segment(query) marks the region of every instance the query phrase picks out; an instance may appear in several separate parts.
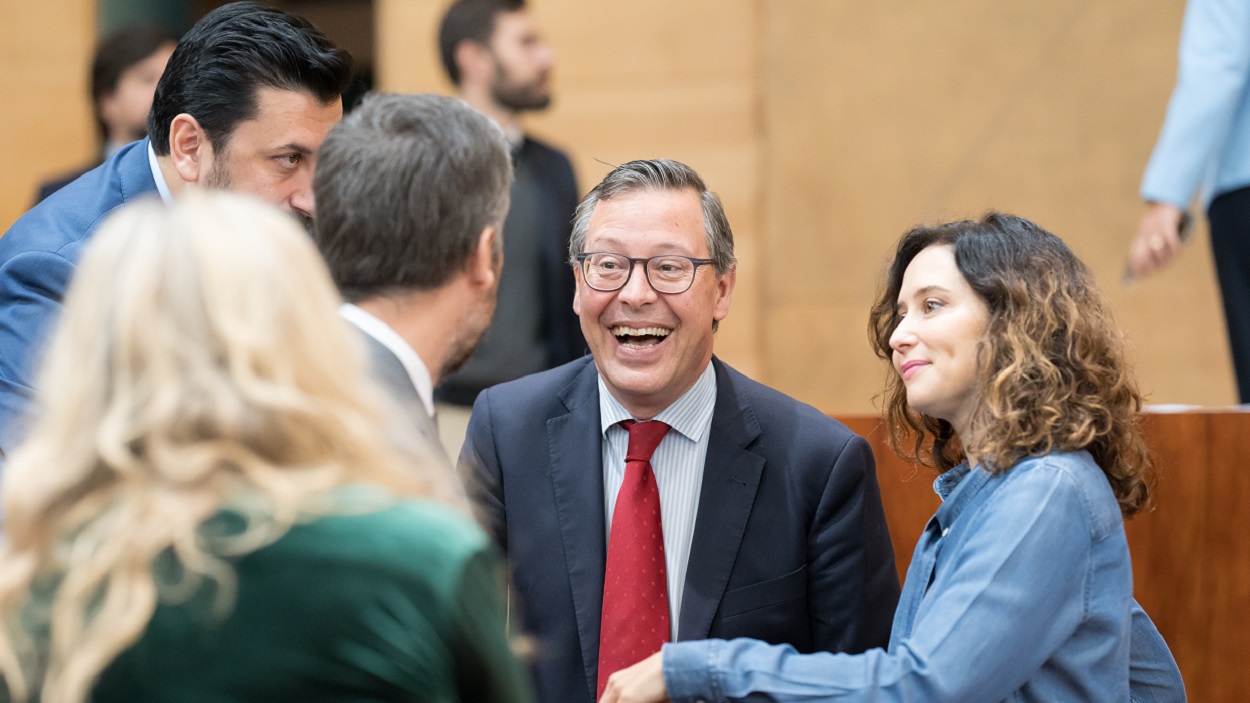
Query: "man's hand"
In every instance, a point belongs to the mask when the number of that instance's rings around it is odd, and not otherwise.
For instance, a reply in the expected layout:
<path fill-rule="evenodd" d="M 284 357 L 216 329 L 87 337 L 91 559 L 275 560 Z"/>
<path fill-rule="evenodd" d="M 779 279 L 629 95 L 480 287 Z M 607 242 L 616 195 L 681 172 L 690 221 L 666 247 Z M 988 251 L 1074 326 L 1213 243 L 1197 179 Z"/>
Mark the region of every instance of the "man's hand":
<path fill-rule="evenodd" d="M 1142 279 L 1156 272 L 1164 267 L 1182 251 L 1182 244 L 1179 235 L 1179 228 L 1183 210 L 1171 204 L 1159 202 L 1149 202 L 1139 222 L 1136 235 L 1130 247 L 1128 265 L 1134 279 Z"/>
<path fill-rule="evenodd" d="M 662 662 L 662 654 L 657 652 L 641 662 L 612 674 L 598 703 L 662 703 L 669 701 L 663 675 Z"/>

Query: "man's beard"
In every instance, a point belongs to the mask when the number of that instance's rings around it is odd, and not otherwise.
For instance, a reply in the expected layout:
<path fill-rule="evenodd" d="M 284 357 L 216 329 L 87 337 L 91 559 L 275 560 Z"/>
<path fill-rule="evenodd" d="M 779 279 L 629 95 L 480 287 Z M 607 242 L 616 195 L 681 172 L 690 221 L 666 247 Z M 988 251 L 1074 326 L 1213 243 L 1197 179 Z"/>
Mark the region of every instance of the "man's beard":
<path fill-rule="evenodd" d="M 546 73 L 527 84 L 515 82 L 510 78 L 502 65 L 496 63 L 495 79 L 491 86 L 491 91 L 494 101 L 505 108 L 515 112 L 546 109 L 550 104 L 552 98 L 548 92 L 544 92 L 542 87 L 545 82 Z"/>
<path fill-rule="evenodd" d="M 493 318 L 498 287 L 498 281 L 495 286 L 479 303 L 480 307 L 468 314 L 461 329 L 457 330 L 457 337 L 452 340 L 440 378 L 445 378 L 462 368 L 472 356 L 489 329 Z"/>
<path fill-rule="evenodd" d="M 222 153 L 219 158 L 214 159 L 212 166 L 205 178 L 204 183 L 205 187 L 212 189 L 223 190 L 232 190 L 232 181 L 225 167 L 224 153 Z"/>

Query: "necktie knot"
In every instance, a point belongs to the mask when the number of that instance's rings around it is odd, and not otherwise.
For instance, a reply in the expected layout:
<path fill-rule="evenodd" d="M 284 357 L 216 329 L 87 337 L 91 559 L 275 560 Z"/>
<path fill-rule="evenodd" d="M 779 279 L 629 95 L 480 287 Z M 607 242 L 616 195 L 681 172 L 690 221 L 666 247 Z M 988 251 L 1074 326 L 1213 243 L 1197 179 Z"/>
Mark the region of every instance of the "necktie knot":
<path fill-rule="evenodd" d="M 649 462 L 657 447 L 671 427 L 662 421 L 648 421 L 640 422 L 632 420 L 625 420 L 618 423 L 630 433 L 626 455 L 626 462 L 636 461 Z"/>

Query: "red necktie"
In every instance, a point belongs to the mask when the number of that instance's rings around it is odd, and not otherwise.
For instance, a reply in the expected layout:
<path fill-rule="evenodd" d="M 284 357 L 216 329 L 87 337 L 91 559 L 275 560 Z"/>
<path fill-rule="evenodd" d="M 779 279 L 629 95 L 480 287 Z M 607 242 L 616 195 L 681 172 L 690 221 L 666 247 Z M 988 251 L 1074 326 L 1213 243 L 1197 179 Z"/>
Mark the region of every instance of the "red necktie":
<path fill-rule="evenodd" d="M 659 493 L 650 460 L 656 448 L 670 428 L 664 422 L 627 420 L 620 423 L 629 433 L 624 479 L 616 500 L 610 530 L 604 585 L 598 672 L 598 698 L 602 693 L 610 675 L 655 653 L 670 639 L 670 619 Z"/>

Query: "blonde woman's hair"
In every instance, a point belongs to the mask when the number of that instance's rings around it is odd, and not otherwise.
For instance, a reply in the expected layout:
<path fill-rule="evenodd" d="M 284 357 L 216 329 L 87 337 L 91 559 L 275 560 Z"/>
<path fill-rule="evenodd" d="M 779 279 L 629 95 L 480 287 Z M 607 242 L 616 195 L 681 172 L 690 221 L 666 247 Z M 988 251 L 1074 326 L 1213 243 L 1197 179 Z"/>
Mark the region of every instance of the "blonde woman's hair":
<path fill-rule="evenodd" d="M 15 700 L 85 701 L 97 676 L 120 653 L 139 639 L 161 598 L 212 578 L 230 594 L 233 574 L 223 559 L 268 545 L 297 521 L 331 509 L 330 491 L 349 483 L 379 484 L 396 496 L 426 495 L 465 509 L 451 478 L 388 433 L 381 392 L 367 378 L 364 350 L 336 313 L 339 300 L 315 247 L 292 218 L 265 204 L 236 194 L 189 193 L 170 206 L 154 200 L 123 208 L 104 223 L 82 257 L 39 377 L 40 403 L 26 441 L 12 454 L 3 479 L 5 532 L 0 551 L 0 671 Z M 228 539 L 209 539 L 201 527 L 224 509 L 243 515 L 247 528 Z M 174 556 L 184 575 L 179 584 L 160 583 L 153 575 L 154 559 Z"/>
<path fill-rule="evenodd" d="M 949 422 L 912 410 L 900 375 L 891 373 L 885 393 L 884 409 L 892 446 L 899 455 L 946 471 L 973 454 L 989 472 L 1006 471 L 1025 458 L 1055 452 L 1087 450 L 1102 469 L 1126 517 L 1147 507 L 1154 478 L 1153 464 L 1140 429 L 1141 396 L 1108 303 L 1090 271 L 1059 238 L 1026 219 L 991 211 L 978 221 L 963 221 L 912 229 L 900 239 L 884 285 L 870 314 L 869 333 L 875 351 L 884 360 L 892 359 L 891 336 L 899 323 L 898 297 L 905 271 L 915 255 L 932 246 L 951 246 L 959 272 L 990 310 L 987 330 L 978 347 L 980 369 L 975 396 L 978 401 L 965 436 L 957 436 Z"/>

